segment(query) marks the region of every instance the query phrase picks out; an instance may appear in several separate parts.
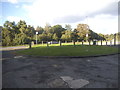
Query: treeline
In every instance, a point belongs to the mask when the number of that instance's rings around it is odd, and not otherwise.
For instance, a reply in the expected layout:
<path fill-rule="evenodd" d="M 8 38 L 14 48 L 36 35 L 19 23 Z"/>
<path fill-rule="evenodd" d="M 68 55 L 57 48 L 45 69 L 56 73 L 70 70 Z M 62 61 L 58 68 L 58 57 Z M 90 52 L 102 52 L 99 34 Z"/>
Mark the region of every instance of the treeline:
<path fill-rule="evenodd" d="M 51 25 L 47 23 L 44 28 L 39 26 L 35 29 L 33 26 L 29 25 L 27 25 L 25 21 L 20 20 L 17 24 L 15 22 L 5 21 L 4 25 L 0 28 L 2 28 L 2 46 L 7 46 L 22 45 L 30 43 L 32 41 L 34 41 L 35 43 L 36 37 L 36 32 L 38 32 L 37 39 L 39 44 L 42 41 L 46 42 L 47 41 L 57 41 L 61 40 L 62 42 L 67 41 L 72 41 L 72 40 L 76 41 L 80 41 L 85 40 L 83 41 L 89 40 L 87 41 L 91 40 L 95 40 L 93 39 L 100 40 L 112 40 L 114 38 L 114 34 L 110 34 L 109 36 L 109 34 L 105 35 L 101 34 L 98 34 L 89 29 L 89 26 L 86 24 L 79 24 L 78 23 L 77 28 L 76 28 L 72 30 L 71 25 L 69 25 L 69 24 L 65 26 L 65 27 L 64 29 L 61 25 L 57 25 L 51 26 Z M 117 33 L 116 36 L 118 37 L 120 34 L 120 33 Z"/>

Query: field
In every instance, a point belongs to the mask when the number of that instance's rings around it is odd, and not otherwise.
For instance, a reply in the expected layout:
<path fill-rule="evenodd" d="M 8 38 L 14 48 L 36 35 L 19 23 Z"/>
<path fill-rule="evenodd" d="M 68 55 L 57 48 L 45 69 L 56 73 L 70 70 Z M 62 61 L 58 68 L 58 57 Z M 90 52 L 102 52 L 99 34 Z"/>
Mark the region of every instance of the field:
<path fill-rule="evenodd" d="M 113 47 L 107 46 L 89 45 L 91 46 L 87 45 L 80 45 L 76 44 L 75 48 L 72 43 L 62 43 L 62 46 L 59 46 L 59 44 L 54 44 L 48 46 L 48 48 L 46 44 L 41 45 L 43 44 L 41 44 L 32 46 L 32 48 L 30 49 L 23 50 L 17 51 L 18 54 L 27 55 L 42 56 L 87 56 L 100 55 L 111 54 L 118 53 L 118 49 Z"/>

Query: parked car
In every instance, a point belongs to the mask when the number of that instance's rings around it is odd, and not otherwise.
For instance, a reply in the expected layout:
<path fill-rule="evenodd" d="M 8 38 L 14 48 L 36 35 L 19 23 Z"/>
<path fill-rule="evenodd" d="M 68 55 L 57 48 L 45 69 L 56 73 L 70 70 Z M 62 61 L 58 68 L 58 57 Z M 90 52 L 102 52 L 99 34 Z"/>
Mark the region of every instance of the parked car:
<path fill-rule="evenodd" d="M 48 44 L 58 44 L 58 42 L 56 41 L 52 41 L 48 42 Z"/>

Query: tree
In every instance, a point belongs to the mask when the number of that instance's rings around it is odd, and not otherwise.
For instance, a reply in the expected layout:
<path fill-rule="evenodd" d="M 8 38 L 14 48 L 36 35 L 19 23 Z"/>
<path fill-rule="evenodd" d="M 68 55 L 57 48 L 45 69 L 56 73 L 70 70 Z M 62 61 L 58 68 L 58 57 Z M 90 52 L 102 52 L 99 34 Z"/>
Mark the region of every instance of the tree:
<path fill-rule="evenodd" d="M 28 43 L 33 39 L 34 33 L 35 32 L 34 27 L 33 27 L 29 25 L 27 26 L 26 22 L 21 20 L 16 24 L 14 23 L 16 22 L 12 22 L 6 21 L 5 20 L 4 27 L 2 30 L 2 41 L 4 46 L 17 45 Z"/>
<path fill-rule="evenodd" d="M 87 33 L 88 35 L 89 33 L 89 26 L 86 24 L 78 24 L 76 29 L 75 29 L 78 36 L 78 39 L 83 40 L 85 39 Z"/>
<path fill-rule="evenodd" d="M 33 38 L 35 33 L 34 27 L 33 27 L 29 25 L 27 26 L 26 22 L 21 20 L 18 23 L 17 26 L 19 29 L 20 30 L 20 34 L 18 35 L 18 38 L 20 36 L 19 40 L 21 40 L 19 41 L 20 42 L 20 44 L 28 44 L 30 41 L 33 40 Z M 21 41 L 21 42 L 20 41 Z"/>
<path fill-rule="evenodd" d="M 71 30 L 66 30 L 64 35 L 63 33 L 61 39 L 65 40 L 66 41 L 70 41 L 74 38 L 73 33 Z"/>
<path fill-rule="evenodd" d="M 43 33 L 39 35 L 38 38 L 39 41 L 48 41 L 48 37 L 47 34 Z"/>
<path fill-rule="evenodd" d="M 57 33 L 53 34 L 53 38 L 52 36 L 53 40 L 59 41 L 58 40 L 58 36 L 55 34 Z"/>
<path fill-rule="evenodd" d="M 47 41 L 51 41 L 53 36 L 53 34 L 52 33 L 48 33 L 47 36 Z"/>
<path fill-rule="evenodd" d="M 119 42 L 120 38 L 120 32 L 119 32 L 117 33 L 116 34 L 116 40 L 118 40 Z M 114 36 L 112 33 L 110 36 L 111 40 L 115 37 Z"/>
<path fill-rule="evenodd" d="M 3 45 L 6 45 L 6 46 L 11 45 L 15 45 L 14 42 L 15 35 L 20 33 L 20 32 L 15 23 L 16 22 L 12 22 L 6 21 L 5 20 L 4 27 L 2 30 L 2 40 L 3 38 L 2 42 L 3 40 Z M 5 44 L 5 43 L 6 43 L 7 44 Z"/>
<path fill-rule="evenodd" d="M 95 40 L 93 39 L 99 40 L 104 39 L 100 36 L 98 36 L 100 35 L 91 30 L 89 30 L 88 39 L 89 40 Z"/>
<path fill-rule="evenodd" d="M 67 24 L 65 26 L 66 31 L 67 30 L 72 30 L 71 25 Z"/>
<path fill-rule="evenodd" d="M 45 30 L 41 27 L 37 26 L 36 31 L 39 33 L 37 34 L 42 34 L 44 31 Z"/>
<path fill-rule="evenodd" d="M 105 35 L 101 33 L 97 34 L 99 35 L 99 40 L 105 40 L 104 36 Z"/>
<path fill-rule="evenodd" d="M 25 21 L 20 20 L 17 24 L 17 26 L 21 33 L 26 33 L 26 31 L 27 25 Z"/>
<path fill-rule="evenodd" d="M 52 28 L 53 33 L 55 34 L 55 32 L 58 38 L 59 41 L 62 35 L 62 33 L 65 29 L 61 27 L 63 26 L 60 25 L 54 25 Z"/>
<path fill-rule="evenodd" d="M 11 45 L 11 41 L 10 32 L 7 28 L 2 28 L 2 46 L 7 46 Z"/>
<path fill-rule="evenodd" d="M 50 33 L 51 31 L 51 27 L 49 23 L 46 23 L 44 30 L 44 33 Z"/>
<path fill-rule="evenodd" d="M 26 33 L 25 31 L 26 36 L 32 40 L 34 35 L 35 30 L 34 27 L 33 27 L 29 25 L 28 26 L 26 29 Z"/>

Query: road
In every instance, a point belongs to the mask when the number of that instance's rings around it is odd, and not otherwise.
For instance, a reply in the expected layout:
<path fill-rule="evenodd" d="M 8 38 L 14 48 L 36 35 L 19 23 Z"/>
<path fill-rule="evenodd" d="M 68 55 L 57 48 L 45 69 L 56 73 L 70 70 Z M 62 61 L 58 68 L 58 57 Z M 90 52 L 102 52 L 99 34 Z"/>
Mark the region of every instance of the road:
<path fill-rule="evenodd" d="M 68 84 L 62 82 L 64 81 L 59 77 L 63 76 L 67 76 L 71 77 L 75 79 L 83 79 L 89 81 L 89 84 L 86 85 L 81 88 L 117 88 L 118 86 L 118 53 L 117 55 L 105 56 L 100 57 L 82 58 L 36 58 L 21 56 L 17 56 L 14 54 L 14 50 L 10 51 L 3 51 L 2 58 L 2 80 L 3 80 L 2 84 L 3 88 L 70 88 Z"/>

